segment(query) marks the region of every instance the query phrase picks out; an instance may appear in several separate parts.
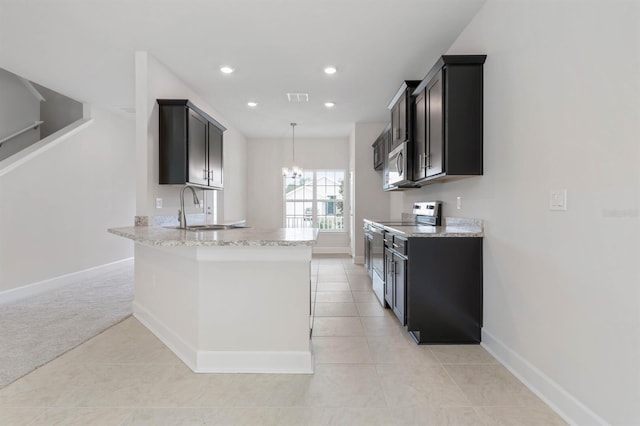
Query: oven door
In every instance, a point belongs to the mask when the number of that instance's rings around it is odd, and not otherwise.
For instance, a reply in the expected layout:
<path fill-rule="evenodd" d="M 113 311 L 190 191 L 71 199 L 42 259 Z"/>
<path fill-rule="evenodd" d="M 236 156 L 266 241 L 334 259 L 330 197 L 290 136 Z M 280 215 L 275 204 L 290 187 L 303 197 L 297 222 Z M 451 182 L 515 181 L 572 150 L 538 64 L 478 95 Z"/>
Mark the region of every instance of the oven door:
<path fill-rule="evenodd" d="M 409 146 L 407 142 L 404 142 L 388 154 L 388 183 L 397 186 L 414 183 L 411 180 L 412 176 L 410 166 L 412 163 L 410 156 Z"/>

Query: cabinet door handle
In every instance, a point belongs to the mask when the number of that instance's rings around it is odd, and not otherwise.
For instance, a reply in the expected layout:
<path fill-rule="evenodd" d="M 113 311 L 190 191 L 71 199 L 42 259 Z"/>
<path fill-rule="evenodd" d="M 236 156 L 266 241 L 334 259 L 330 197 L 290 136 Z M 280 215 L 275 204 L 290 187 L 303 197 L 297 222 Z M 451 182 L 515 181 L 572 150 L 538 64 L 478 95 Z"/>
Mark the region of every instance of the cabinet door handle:
<path fill-rule="evenodd" d="M 208 176 L 209 180 L 213 181 L 214 179 L 214 170 L 212 169 L 208 171 Z"/>
<path fill-rule="evenodd" d="M 207 169 L 203 169 L 203 179 L 206 180 L 208 179 L 208 171 Z"/>
<path fill-rule="evenodd" d="M 431 161 L 431 156 L 432 158 L 431 154 L 427 154 L 429 155 L 426 155 L 427 165 L 426 167 L 429 169 L 432 168 Z"/>

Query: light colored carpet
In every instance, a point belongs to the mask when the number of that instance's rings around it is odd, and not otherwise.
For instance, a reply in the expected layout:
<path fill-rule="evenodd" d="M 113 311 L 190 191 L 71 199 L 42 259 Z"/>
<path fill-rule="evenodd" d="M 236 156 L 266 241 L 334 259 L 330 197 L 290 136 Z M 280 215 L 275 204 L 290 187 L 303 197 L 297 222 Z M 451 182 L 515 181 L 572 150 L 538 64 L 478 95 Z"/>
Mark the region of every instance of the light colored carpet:
<path fill-rule="evenodd" d="M 108 272 L 90 272 L 87 277 L 75 281 L 65 287 L 16 301 L 0 304 L 0 388 L 5 386 L 42 365 L 52 360 L 129 316 L 132 312 L 133 288 L 133 260 L 110 266 Z"/>

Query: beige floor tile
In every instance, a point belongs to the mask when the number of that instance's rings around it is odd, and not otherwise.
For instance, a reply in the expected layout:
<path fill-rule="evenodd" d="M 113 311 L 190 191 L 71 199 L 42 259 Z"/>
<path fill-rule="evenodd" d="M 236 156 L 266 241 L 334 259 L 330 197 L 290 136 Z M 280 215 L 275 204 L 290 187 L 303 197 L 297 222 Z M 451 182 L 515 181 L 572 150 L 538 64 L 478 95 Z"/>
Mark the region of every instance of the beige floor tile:
<path fill-rule="evenodd" d="M 183 405 L 206 407 L 291 407 L 304 405 L 312 375 L 294 374 L 290 375 L 282 374 L 222 374 L 212 375 L 204 374 L 204 376 L 214 376 L 205 386 L 198 397 L 188 404 Z"/>
<path fill-rule="evenodd" d="M 354 301 L 356 302 L 365 303 L 373 303 L 378 302 L 379 304 L 378 300 L 372 290 L 367 290 L 369 291 L 354 291 L 352 292 Z"/>
<path fill-rule="evenodd" d="M 364 316 L 370 317 L 374 316 L 379 317 L 385 316 L 385 310 L 380 303 L 376 301 L 377 302 L 362 302 L 356 303 L 357 308 L 360 316 L 366 317 Z"/>
<path fill-rule="evenodd" d="M 388 336 L 371 336 L 367 337 L 368 342 L 375 364 L 425 365 L 440 365 L 438 360 L 427 346 L 415 344 L 411 338 L 401 333 Z"/>
<path fill-rule="evenodd" d="M 431 345 L 429 346 L 439 361 L 445 364 L 498 364 L 497 360 L 481 346 L 476 344 L 470 344 L 468 345 Z"/>
<path fill-rule="evenodd" d="M 318 291 L 316 293 L 315 302 L 353 302 L 353 297 L 351 291 L 340 291 L 324 292 Z"/>
<path fill-rule="evenodd" d="M 42 407 L 0 407 L 0 425 L 13 426 L 24 426 L 28 425 L 38 417 L 46 409 Z"/>
<path fill-rule="evenodd" d="M 352 408 L 348 407 L 338 408 L 328 407 L 320 408 L 308 408 L 305 413 L 304 417 L 303 424 L 307 426 L 388 426 L 394 424 L 390 416 L 389 408 L 385 407 Z"/>
<path fill-rule="evenodd" d="M 474 406 L 514 406 L 539 405 L 541 401 L 503 366 L 490 364 L 445 364 L 444 366 L 452 378 L 459 386 Z"/>
<path fill-rule="evenodd" d="M 318 278 L 318 283 L 323 283 L 328 282 L 326 283 L 335 282 L 341 282 L 348 283 L 348 279 L 346 273 L 335 273 L 331 274 L 319 273 Z"/>
<path fill-rule="evenodd" d="M 211 386 L 216 386 L 221 389 L 227 386 L 231 376 L 220 374 L 205 374 L 195 373 L 189 369 L 185 364 L 168 366 L 162 371 L 158 381 L 155 384 L 148 392 L 145 405 L 161 407 L 175 407 L 199 405 L 196 401 L 200 401 Z"/>
<path fill-rule="evenodd" d="M 76 426 L 116 426 L 121 425 L 131 417 L 134 411 L 134 408 L 129 408 L 107 407 L 103 408 L 87 407 L 75 407 L 71 408 L 63 407 L 55 407 L 48 409 L 33 422 L 29 425 L 38 426 L 51 426 L 55 425 Z"/>
<path fill-rule="evenodd" d="M 45 407 L 58 405 L 60 400 L 76 388 L 89 383 L 89 372 L 83 364 L 69 362 L 63 359 L 65 355 L 37 369 L 0 390 L 0 407 Z"/>
<path fill-rule="evenodd" d="M 355 303 L 351 302 L 344 303 L 342 302 L 316 302 L 314 314 L 317 316 L 323 316 L 325 317 L 329 316 L 340 317 L 345 316 L 349 316 L 358 317 L 358 312 Z"/>
<path fill-rule="evenodd" d="M 349 285 L 351 291 L 356 292 L 365 292 L 372 291 L 372 283 L 370 282 L 350 282 Z"/>
<path fill-rule="evenodd" d="M 345 272 L 350 275 L 361 275 L 368 276 L 368 272 L 364 267 L 363 265 L 356 265 L 353 264 L 349 265 L 344 265 Z"/>
<path fill-rule="evenodd" d="M 425 426 L 474 426 L 483 425 L 482 421 L 478 415 L 472 407 L 404 407 L 400 408 L 390 408 L 391 424 L 407 426 L 412 426 L 416 425 Z"/>
<path fill-rule="evenodd" d="M 372 283 L 371 279 L 366 272 L 362 274 L 359 274 L 347 273 L 347 277 L 350 284 L 365 284 L 371 287 Z"/>
<path fill-rule="evenodd" d="M 364 336 L 364 333 L 360 318 L 356 317 L 314 317 L 313 332 L 312 331 L 314 337 L 327 336 Z"/>
<path fill-rule="evenodd" d="M 380 317 L 360 317 L 364 330 L 366 336 L 389 336 L 407 332 L 402 327 L 397 319 L 388 315 Z"/>
<path fill-rule="evenodd" d="M 73 350 L 68 358 L 74 362 L 97 363 L 158 363 L 177 364 L 181 363 L 178 357 L 148 330 L 135 319 L 125 322 L 124 327 L 128 328 L 131 332 L 109 332 L 110 330 L 95 337 L 79 347 Z"/>
<path fill-rule="evenodd" d="M 305 413 L 305 408 L 299 407 L 254 408 L 241 407 L 243 408 L 226 408 L 218 409 L 213 417 L 212 422 L 207 424 L 223 425 L 246 426 L 287 426 L 302 425 Z"/>
<path fill-rule="evenodd" d="M 137 407 L 150 405 L 149 394 L 158 384 L 167 373 L 168 365 L 158 364 L 86 364 L 83 383 L 73 386 L 65 386 L 70 389 L 57 402 L 56 406 L 95 407 Z"/>
<path fill-rule="evenodd" d="M 373 365 L 353 364 L 317 364 L 310 384 L 306 402 L 306 406 L 319 407 L 346 407 L 350 408 L 365 407 L 385 407 L 385 401 L 381 383 Z"/>
<path fill-rule="evenodd" d="M 215 424 L 214 420 L 217 416 L 217 408 L 177 408 L 156 407 L 152 408 L 137 408 L 128 420 L 121 424 L 124 426 L 164 426 L 187 425 L 196 425 Z"/>
<path fill-rule="evenodd" d="M 366 337 L 312 337 L 312 346 L 316 364 L 325 363 L 353 363 L 368 364 L 373 363 L 372 356 Z"/>
<path fill-rule="evenodd" d="M 547 406 L 528 406 L 526 407 L 477 407 L 476 410 L 484 423 L 488 426 L 516 425 L 521 426 L 559 426 L 568 424 L 565 421 Z"/>
<path fill-rule="evenodd" d="M 467 407 L 472 405 L 465 395 L 449 376 L 444 368 L 439 365 L 425 365 L 417 366 L 393 364 L 376 364 L 376 368 L 381 378 L 387 403 L 390 407 L 411 406 L 444 407 Z"/>
<path fill-rule="evenodd" d="M 320 282 L 317 286 L 317 291 L 326 292 L 333 292 L 337 291 L 344 292 L 348 292 L 352 290 L 347 282 Z"/>

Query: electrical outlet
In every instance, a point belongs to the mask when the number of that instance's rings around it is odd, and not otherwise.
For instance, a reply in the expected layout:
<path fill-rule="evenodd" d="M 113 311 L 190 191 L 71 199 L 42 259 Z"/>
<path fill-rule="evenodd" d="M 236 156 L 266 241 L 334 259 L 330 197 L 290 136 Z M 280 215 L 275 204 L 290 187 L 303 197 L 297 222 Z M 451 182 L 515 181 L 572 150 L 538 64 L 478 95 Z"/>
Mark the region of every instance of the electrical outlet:
<path fill-rule="evenodd" d="M 457 209 L 460 210 L 461 208 L 462 203 L 462 199 L 459 195 L 457 198 Z"/>
<path fill-rule="evenodd" d="M 161 198 L 156 198 L 155 202 L 155 206 L 158 210 L 159 209 L 163 207 L 163 199 Z"/>
<path fill-rule="evenodd" d="M 549 206 L 550 210 L 559 211 L 567 211 L 567 189 L 556 189 L 550 191 Z"/>

